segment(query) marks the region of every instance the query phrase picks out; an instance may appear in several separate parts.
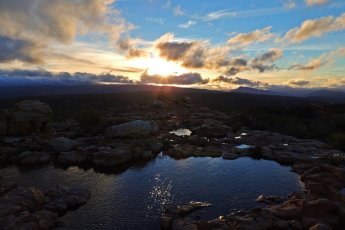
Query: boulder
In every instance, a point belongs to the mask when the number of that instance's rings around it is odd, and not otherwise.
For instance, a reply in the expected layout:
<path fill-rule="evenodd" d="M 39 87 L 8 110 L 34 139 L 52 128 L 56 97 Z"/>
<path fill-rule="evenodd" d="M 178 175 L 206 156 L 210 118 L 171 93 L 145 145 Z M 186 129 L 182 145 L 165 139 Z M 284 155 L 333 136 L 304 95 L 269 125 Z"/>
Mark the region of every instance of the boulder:
<path fill-rule="evenodd" d="M 108 167 L 118 165 L 124 164 L 131 160 L 131 152 L 129 148 L 127 147 L 120 147 L 116 148 L 106 147 L 100 147 L 98 151 L 93 154 L 93 162 L 96 166 L 100 166 L 100 167 L 104 166 Z"/>
<path fill-rule="evenodd" d="M 76 165 L 91 162 L 92 158 L 92 154 L 90 152 L 81 150 L 77 150 L 79 151 L 62 152 L 59 154 L 58 161 L 60 163 L 68 165 Z"/>
<path fill-rule="evenodd" d="M 130 122 L 117 125 L 111 127 L 107 129 L 106 133 L 107 137 L 113 138 L 114 137 L 142 137 L 147 136 L 154 133 L 158 131 L 158 127 L 155 121 L 148 121 L 136 120 Z"/>
<path fill-rule="evenodd" d="M 38 164 L 42 163 L 49 162 L 51 158 L 50 154 L 45 152 L 30 151 L 26 151 L 20 154 L 16 157 L 16 161 L 21 164 L 27 165 L 34 164 Z"/>
<path fill-rule="evenodd" d="M 16 104 L 12 110 L 8 112 L 7 123 L 7 135 L 28 135 L 34 133 L 47 133 L 50 129 L 50 124 L 52 115 L 52 111 L 50 107 L 46 104 L 42 102 L 38 101 L 27 100 Z"/>
<path fill-rule="evenodd" d="M 283 201 L 284 199 L 284 197 L 272 196 L 268 196 L 260 195 L 256 200 L 257 202 L 262 203 L 279 203 Z"/>
<path fill-rule="evenodd" d="M 50 145 L 55 152 L 65 152 L 73 150 L 76 147 L 77 143 L 75 140 L 72 140 L 68 138 L 64 137 L 58 137 L 56 138 L 55 138 L 50 141 Z"/>

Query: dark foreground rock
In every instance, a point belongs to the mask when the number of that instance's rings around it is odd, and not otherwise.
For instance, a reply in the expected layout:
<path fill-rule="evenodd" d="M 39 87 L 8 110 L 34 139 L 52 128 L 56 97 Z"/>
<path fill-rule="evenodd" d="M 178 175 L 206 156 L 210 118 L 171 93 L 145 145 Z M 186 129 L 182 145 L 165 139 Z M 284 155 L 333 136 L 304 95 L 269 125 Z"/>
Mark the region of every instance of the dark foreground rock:
<path fill-rule="evenodd" d="M 28 101 L 23 101 L 15 105 L 8 113 L 8 115 L 6 127 L 8 135 L 27 135 L 33 133 L 45 133 L 50 130 L 50 126 L 52 111 L 48 105 L 42 102 L 38 101 L 26 100 Z"/>
<path fill-rule="evenodd" d="M 168 208 L 161 220 L 163 228 L 170 229 L 325 229 L 343 229 L 345 218 L 344 195 L 341 191 L 345 188 L 345 153 L 331 148 L 321 141 L 300 139 L 268 131 L 245 129 L 235 132 L 229 123 L 230 118 L 228 114 L 193 105 L 189 100 L 171 100 L 156 102 L 151 105 L 137 105 L 125 107 L 118 111 L 110 110 L 101 116 L 108 129 L 97 129 L 98 133 L 86 132 L 76 120 L 53 123 L 55 131 L 49 135 L 42 135 L 49 131 L 51 111 L 49 107 L 41 102 L 28 101 L 19 104 L 9 113 L 8 122 L 0 121 L 0 127 L 6 126 L 6 134 L 20 135 L 0 138 L 0 156 L 1 164 L 40 164 L 52 161 L 68 165 L 88 164 L 100 168 L 118 168 L 121 164 L 126 166 L 134 161 L 151 159 L 161 152 L 177 159 L 192 157 L 221 157 L 226 160 L 233 160 L 242 157 L 271 160 L 291 166 L 300 177 L 305 186 L 305 194 L 296 194 L 284 199 L 273 197 L 268 194 L 257 200 L 262 203 L 261 208 L 248 211 L 231 213 L 210 221 L 198 221 L 188 218 L 188 213 L 196 207 L 198 203 Z M 83 203 L 88 193 L 60 188 L 52 194 L 64 194 L 62 198 L 38 189 L 15 188 L 11 185 L 0 187 L 0 194 L 13 194 L 9 196 L 1 195 L 1 207 L 0 216 L 10 226 L 15 223 L 46 227 L 55 222 L 54 216 L 61 214 Z M 29 203 L 29 209 L 22 208 L 18 211 L 16 201 L 21 193 L 30 194 L 34 191 L 38 198 L 44 196 L 44 202 L 25 197 L 29 199 L 19 203 Z M 177 136 L 170 132 L 178 129 L 190 129 L 191 136 Z M 5 197 L 12 197 L 13 199 L 4 201 Z M 11 132 L 7 133 L 8 128 Z"/>
<path fill-rule="evenodd" d="M 79 189 L 81 188 L 72 189 L 59 185 L 52 189 L 44 190 L 35 187 L 27 188 L 17 187 L 15 183 L 0 184 L 0 228 L 8 230 L 25 229 L 50 229 L 56 227 L 59 223 L 58 217 L 65 214 L 68 211 L 73 210 L 86 203 L 90 199 L 90 194 L 87 190 Z"/>

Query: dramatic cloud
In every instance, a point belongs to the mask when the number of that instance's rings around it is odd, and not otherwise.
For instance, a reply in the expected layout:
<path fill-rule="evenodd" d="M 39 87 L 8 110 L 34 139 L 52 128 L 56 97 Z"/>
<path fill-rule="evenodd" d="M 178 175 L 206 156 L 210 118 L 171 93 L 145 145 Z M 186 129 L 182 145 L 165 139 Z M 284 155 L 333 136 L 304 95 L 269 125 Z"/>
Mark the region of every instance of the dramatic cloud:
<path fill-rule="evenodd" d="M 253 44 L 253 43 L 264 42 L 273 38 L 275 35 L 271 33 L 271 28 L 273 27 L 267 27 L 262 29 L 261 29 L 248 33 L 241 33 L 237 35 L 229 40 L 228 39 L 228 44 L 232 45 L 243 46 L 247 46 Z"/>
<path fill-rule="evenodd" d="M 336 60 L 337 58 L 345 56 L 345 48 L 339 48 L 339 49 L 329 52 L 323 54 L 318 57 L 311 60 L 307 63 L 303 65 L 304 64 L 295 64 L 291 66 L 290 67 L 289 69 L 301 70 L 306 71 L 312 71 L 318 69 L 323 66 L 329 64 L 330 64 Z"/>
<path fill-rule="evenodd" d="M 30 56 L 30 58 L 18 58 L 22 61 L 37 59 L 43 59 L 39 54 L 43 53 L 44 48 L 43 44 L 47 45 L 51 42 L 57 42 L 65 44 L 71 44 L 78 34 L 85 34 L 89 32 L 94 32 L 102 34 L 106 34 L 113 39 L 117 39 L 121 33 L 131 28 L 119 14 L 115 9 L 111 9 L 110 5 L 115 0 L 86 0 L 82 1 L 72 0 L 14 0 L 0 0 L 0 36 L 21 45 L 25 44 L 25 52 L 21 50 L 26 54 L 18 56 Z M 7 49 L 2 42 L 0 44 L 1 50 Z M 40 44 L 41 51 L 38 51 L 38 44 Z M 18 55 L 14 55 L 12 59 L 16 59 Z M 34 53 L 39 56 L 33 57 Z"/>
<path fill-rule="evenodd" d="M 275 68 L 275 64 L 272 64 L 281 57 L 282 57 L 283 53 L 283 51 L 277 48 L 274 48 L 269 51 L 260 55 L 260 56 L 251 61 L 251 68 L 258 70 L 259 72 L 263 72 L 267 70 L 271 70 Z"/>
<path fill-rule="evenodd" d="M 329 16 L 314 20 L 307 20 L 303 22 L 301 26 L 296 28 L 292 29 L 286 33 L 284 39 L 292 43 L 298 43 L 306 40 L 313 37 L 319 37 L 329 32 L 345 30 L 345 13 L 338 17 Z"/>
<path fill-rule="evenodd" d="M 207 41 L 202 41 L 198 40 L 194 41 L 174 41 L 174 34 L 166 34 L 156 41 L 155 47 L 159 52 L 161 57 L 169 61 L 174 61 L 180 63 L 183 67 L 190 68 L 203 68 L 213 70 L 219 70 L 226 71 L 232 67 L 232 65 L 243 65 L 246 61 L 239 62 L 238 59 L 233 60 L 229 57 L 230 47 L 226 46 L 219 46 L 211 47 Z"/>
<path fill-rule="evenodd" d="M 165 84 L 178 85 L 187 85 L 202 84 L 206 84 L 210 81 L 207 79 L 203 79 L 199 73 L 188 73 L 180 75 L 160 76 L 162 75 L 150 75 L 145 71 L 141 76 L 141 83 Z"/>
<path fill-rule="evenodd" d="M 309 6 L 319 5 L 323 5 L 329 2 L 329 0 L 305 0 L 305 3 Z"/>
<path fill-rule="evenodd" d="M 126 57 L 128 58 L 132 58 L 147 57 L 149 54 L 146 50 L 138 48 L 137 47 L 142 41 L 138 39 L 124 38 L 122 39 L 120 39 L 118 43 L 118 46 L 120 50 L 126 52 Z"/>
<path fill-rule="evenodd" d="M 297 80 L 292 80 L 288 81 L 288 84 L 292 86 L 305 86 L 310 84 L 310 81 L 305 80 L 301 80 L 295 79 Z"/>
<path fill-rule="evenodd" d="M 181 63 L 182 66 L 188 68 L 199 68 L 216 69 L 227 66 L 229 63 L 228 57 L 229 49 L 228 47 L 211 47 L 207 41 L 174 41 L 174 35 L 169 33 L 163 36 L 157 40 L 155 47 L 159 50 L 160 56 L 170 61 L 175 61 Z"/>
<path fill-rule="evenodd" d="M 41 63 L 43 62 L 42 58 L 42 54 L 43 50 L 41 46 L 31 41 L 24 40 L 18 39 L 12 39 L 8 37 L 5 37 L 0 35 L 0 62 L 8 62 L 14 60 L 19 60 L 24 62 L 33 63 Z"/>
<path fill-rule="evenodd" d="M 232 77 L 220 76 L 213 80 L 213 82 L 217 83 L 222 82 L 237 85 L 239 85 L 251 87 L 258 87 L 269 86 L 267 85 L 269 84 L 258 81 L 255 81 L 247 79 L 236 77 Z"/>
<path fill-rule="evenodd" d="M 134 82 L 126 77 L 117 75 L 107 74 L 109 73 L 101 74 L 82 73 L 78 72 L 73 74 L 64 72 L 58 73 L 54 73 L 43 70 L 0 70 L 0 86 L 18 86 L 41 85 L 75 85 L 88 84 L 111 83 L 116 83 L 129 84 Z"/>
<path fill-rule="evenodd" d="M 274 68 L 274 62 L 282 56 L 282 51 L 279 49 L 272 49 L 268 52 L 261 55 L 251 61 L 237 56 L 232 56 L 230 52 L 232 48 L 228 45 L 224 46 L 212 46 L 206 41 L 199 40 L 189 41 L 182 41 L 174 40 L 174 34 L 166 34 L 155 42 L 155 48 L 158 50 L 161 57 L 169 61 L 174 61 L 186 68 L 196 68 L 194 69 L 202 68 L 220 72 L 225 75 L 234 75 L 240 72 L 253 69 L 259 70 L 261 72 Z"/>

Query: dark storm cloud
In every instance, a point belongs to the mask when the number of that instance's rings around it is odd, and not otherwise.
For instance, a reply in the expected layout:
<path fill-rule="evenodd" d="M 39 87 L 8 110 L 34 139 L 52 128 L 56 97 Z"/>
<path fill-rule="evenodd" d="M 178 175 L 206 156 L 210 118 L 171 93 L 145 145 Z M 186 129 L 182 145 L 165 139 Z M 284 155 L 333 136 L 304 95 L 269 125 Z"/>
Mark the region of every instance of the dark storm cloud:
<path fill-rule="evenodd" d="M 82 72 L 73 73 L 73 74 L 65 72 L 55 73 L 43 70 L 0 70 L 0 87 L 11 86 L 16 86 L 39 85 L 74 85 L 87 84 L 110 83 L 117 83 L 130 84 L 134 82 L 127 77 L 119 75 L 113 75 L 108 73 L 102 74 L 80 73 Z"/>
<path fill-rule="evenodd" d="M 271 70 L 275 68 L 274 62 L 280 58 L 283 54 L 282 50 L 275 48 L 264 53 L 250 61 L 245 58 L 235 56 L 231 52 L 231 48 L 229 45 L 221 46 L 212 46 L 206 41 L 197 40 L 195 41 L 179 41 L 174 40 L 174 35 L 167 33 L 155 42 L 155 48 L 158 50 L 161 57 L 169 61 L 173 61 L 179 63 L 184 67 L 197 69 L 202 68 L 220 72 L 226 75 L 234 75 L 247 70 L 258 70 L 259 72 L 263 72 L 267 70 Z"/>
<path fill-rule="evenodd" d="M 42 57 L 42 49 L 43 47 L 39 45 L 34 42 L 25 40 L 18 39 L 14 39 L 0 35 L 0 63 L 3 62 L 7 62 L 15 60 L 17 60 L 30 63 L 41 63 L 43 62 Z"/>
<path fill-rule="evenodd" d="M 282 50 L 281 50 L 277 48 L 273 48 L 273 49 L 260 55 L 256 58 L 251 61 L 251 68 L 260 72 L 264 72 L 268 70 L 272 70 L 276 67 L 274 63 L 277 60 L 282 57 L 283 53 Z"/>

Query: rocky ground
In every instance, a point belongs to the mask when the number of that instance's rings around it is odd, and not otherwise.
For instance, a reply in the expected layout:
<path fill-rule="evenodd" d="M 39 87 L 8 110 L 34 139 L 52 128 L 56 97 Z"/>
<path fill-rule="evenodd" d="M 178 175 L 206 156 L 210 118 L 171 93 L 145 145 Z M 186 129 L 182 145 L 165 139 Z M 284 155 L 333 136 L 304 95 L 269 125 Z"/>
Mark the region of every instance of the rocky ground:
<path fill-rule="evenodd" d="M 207 207 L 204 203 L 194 202 L 183 206 L 169 207 L 161 218 L 163 229 L 342 229 L 345 224 L 345 195 L 341 192 L 345 185 L 345 155 L 321 142 L 313 140 L 303 140 L 270 132 L 244 129 L 233 133 L 228 114 L 193 105 L 188 97 L 162 101 L 158 100 L 150 104 L 129 106 L 121 109 L 111 109 L 101 116 L 107 126 L 92 132 L 87 132 L 74 120 L 59 122 L 51 122 L 52 112 L 48 105 L 37 101 L 26 101 L 16 105 L 13 109 L 7 112 L 7 120 L 1 123 L 3 137 L 0 142 L 0 162 L 5 166 L 14 164 L 20 167 L 30 165 L 45 164 L 89 166 L 99 170 L 114 170 L 125 167 L 135 161 L 145 161 L 153 158 L 161 152 L 175 158 L 200 157 L 222 157 L 228 161 L 247 156 L 255 158 L 273 160 L 285 165 L 290 165 L 305 184 L 305 193 L 292 195 L 286 198 L 266 197 L 260 196 L 257 202 L 264 202 L 268 207 L 231 213 L 215 220 L 201 221 L 190 219 L 187 215 L 196 208 Z M 0 225 L 13 229 L 49 229 L 58 223 L 58 216 L 85 203 L 90 195 L 81 189 L 68 189 L 60 186 L 50 191 L 44 191 L 38 188 L 22 188 L 11 185 L 2 184 L 0 188 Z M 192 133 L 186 136 L 179 136 L 169 132 L 182 128 L 189 129 Z"/>

